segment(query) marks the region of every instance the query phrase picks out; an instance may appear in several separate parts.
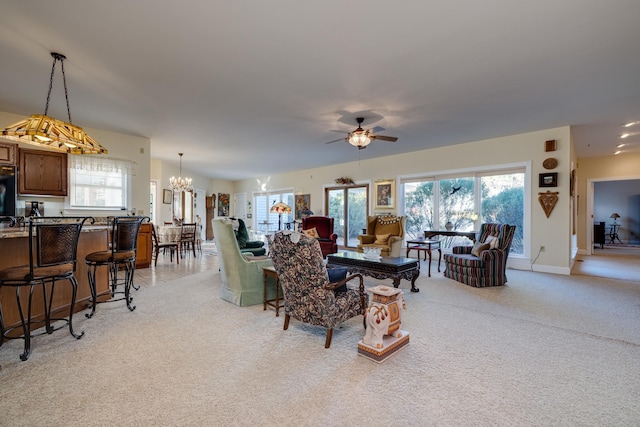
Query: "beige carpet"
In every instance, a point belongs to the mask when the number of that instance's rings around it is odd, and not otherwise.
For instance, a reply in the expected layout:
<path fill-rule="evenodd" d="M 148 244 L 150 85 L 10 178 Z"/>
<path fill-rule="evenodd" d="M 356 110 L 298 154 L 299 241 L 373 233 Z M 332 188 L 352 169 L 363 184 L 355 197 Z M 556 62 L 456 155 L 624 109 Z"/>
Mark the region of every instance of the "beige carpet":
<path fill-rule="evenodd" d="M 441 274 L 419 278 L 420 293 L 410 293 L 404 280 L 406 304 L 402 328 L 411 334 L 410 345 L 381 365 L 357 355 L 357 343 L 363 334 L 361 318 L 352 319 L 334 333 L 331 349 L 324 349 L 324 331 L 293 320 L 288 331 L 282 331 L 283 320 L 260 306 L 240 308 L 219 299 L 219 275 L 217 268 L 155 286 L 144 287 L 134 295 L 137 309 L 130 313 L 120 303 L 100 305 L 93 320 L 77 316 L 76 328 L 87 333 L 77 342 L 64 331 L 34 339 L 32 356 L 26 363 L 19 360 L 22 342 L 11 341 L 0 347 L 0 426 L 234 426 L 238 425 L 325 426 L 351 425 L 522 426 L 585 425 L 638 426 L 640 419 L 640 287 L 637 282 L 579 276 L 573 277 L 510 270 L 508 286 L 478 290 L 443 278 Z M 381 282 L 367 279 L 369 287 Z"/>
<path fill-rule="evenodd" d="M 572 275 L 584 275 L 618 279 L 632 281 L 640 281 L 640 249 L 628 248 L 611 248 L 613 249 L 596 250 L 593 255 L 578 255 L 572 271 Z"/>

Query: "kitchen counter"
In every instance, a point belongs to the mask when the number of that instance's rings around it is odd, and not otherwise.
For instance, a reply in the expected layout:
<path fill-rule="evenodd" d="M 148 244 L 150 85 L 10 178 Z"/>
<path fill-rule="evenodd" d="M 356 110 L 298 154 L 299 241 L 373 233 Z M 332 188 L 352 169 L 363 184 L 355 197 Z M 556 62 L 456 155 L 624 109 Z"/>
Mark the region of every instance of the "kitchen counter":
<path fill-rule="evenodd" d="M 78 282 L 77 298 L 74 311 L 80 311 L 86 308 L 91 295 L 88 280 L 88 270 L 85 261 L 85 256 L 90 253 L 107 249 L 108 245 L 108 226 L 83 226 L 78 244 L 75 276 Z M 29 264 L 28 247 L 29 249 L 28 228 L 0 228 L 0 269 Z M 20 324 L 20 317 L 16 301 L 15 288 L 7 286 L 0 288 L 0 304 L 5 328 L 9 328 Z M 62 312 L 68 314 L 72 288 L 67 281 L 61 281 L 56 284 L 52 307 L 52 312 Z M 107 268 L 97 270 L 97 287 L 98 293 L 108 290 L 108 283 Z M 32 318 L 37 319 L 42 319 L 44 314 L 42 298 L 37 295 L 33 301 Z M 29 287 L 25 286 L 21 291 L 23 302 L 28 300 Z M 110 296 L 106 295 L 105 300 Z"/>
<path fill-rule="evenodd" d="M 16 227 L 12 227 L 0 228 L 0 239 L 7 238 L 11 238 L 28 237 L 29 234 L 28 227 L 14 226 Z M 110 229 L 107 225 L 84 225 L 81 231 L 82 233 L 91 232 L 98 232 Z"/>

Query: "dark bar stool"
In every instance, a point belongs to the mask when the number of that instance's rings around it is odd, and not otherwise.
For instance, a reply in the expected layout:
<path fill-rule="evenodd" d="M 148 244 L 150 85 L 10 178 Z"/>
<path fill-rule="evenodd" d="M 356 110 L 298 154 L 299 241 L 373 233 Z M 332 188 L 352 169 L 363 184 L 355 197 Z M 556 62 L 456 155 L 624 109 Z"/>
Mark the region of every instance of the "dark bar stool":
<path fill-rule="evenodd" d="M 77 281 L 75 277 L 77 246 L 82 227 L 87 220 L 94 221 L 92 217 L 29 217 L 29 265 L 12 267 L 0 271 L 0 287 L 7 286 L 15 287 L 17 304 L 20 315 L 21 325 L 5 330 L 2 324 L 2 339 L 24 339 L 24 352 L 19 356 L 22 361 L 27 360 L 31 352 L 31 338 L 37 335 L 32 335 L 32 323 L 44 323 L 45 329 L 40 335 L 45 333 L 49 334 L 68 325 L 70 334 L 79 340 L 85 333 L 75 334 L 72 321 L 77 292 Z M 72 287 L 72 294 L 68 318 L 51 318 L 51 310 L 56 281 L 68 280 Z M 32 303 L 35 286 L 42 286 L 43 302 L 43 313 L 44 319 L 32 319 Z M 29 288 L 28 306 L 26 316 L 22 302 L 21 289 Z M 18 328 L 22 328 L 22 336 L 11 336 L 10 333 Z M 54 327 L 52 322 L 64 321 L 64 323 Z M 47 296 L 47 283 L 51 285 Z"/>
<path fill-rule="evenodd" d="M 149 221 L 149 217 L 122 216 L 112 218 L 110 237 L 110 246 L 108 250 L 90 253 L 85 258 L 88 268 L 88 276 L 91 293 L 91 312 L 85 315 L 89 319 L 94 315 L 97 304 L 105 302 L 114 302 L 124 300 L 129 310 L 133 311 L 136 307 L 131 305 L 132 299 L 130 292 L 133 282 L 135 267 L 138 235 L 142 222 Z M 109 270 L 110 289 L 97 295 L 96 280 L 96 269 L 102 266 L 107 266 Z M 98 301 L 99 296 L 110 294 L 111 300 Z M 119 270 L 124 270 L 124 277 L 119 277 Z M 113 299 L 117 295 L 122 295 L 122 297 Z M 119 285 L 123 290 L 117 291 Z"/>
<path fill-rule="evenodd" d="M 4 330 L 5 332 L 2 313 L 2 306 L 0 301 L 0 346 L 3 344 L 4 340 Z M 4 222 L 9 223 L 9 227 L 14 227 L 16 224 L 16 219 L 15 217 L 5 216 L 0 216 L 0 223 Z"/>

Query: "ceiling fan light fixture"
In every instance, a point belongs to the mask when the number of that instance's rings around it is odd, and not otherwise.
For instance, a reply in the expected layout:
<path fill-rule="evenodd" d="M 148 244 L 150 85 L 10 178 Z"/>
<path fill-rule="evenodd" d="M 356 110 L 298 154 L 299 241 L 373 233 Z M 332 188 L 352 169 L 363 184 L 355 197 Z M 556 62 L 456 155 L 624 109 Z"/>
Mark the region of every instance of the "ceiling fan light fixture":
<path fill-rule="evenodd" d="M 360 127 L 350 134 L 349 139 L 348 138 L 350 144 L 359 148 L 363 148 L 367 146 L 371 141 L 367 133 Z"/>

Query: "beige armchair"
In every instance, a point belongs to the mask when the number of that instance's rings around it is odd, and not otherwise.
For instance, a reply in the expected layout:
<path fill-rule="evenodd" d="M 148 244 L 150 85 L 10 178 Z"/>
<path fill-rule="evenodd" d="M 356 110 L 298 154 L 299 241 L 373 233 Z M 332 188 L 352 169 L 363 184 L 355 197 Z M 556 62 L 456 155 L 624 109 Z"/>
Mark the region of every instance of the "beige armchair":
<path fill-rule="evenodd" d="M 402 246 L 405 230 L 406 216 L 368 216 L 367 223 L 366 234 L 358 236 L 360 242 L 356 250 L 361 253 L 365 247 L 380 247 L 382 256 L 400 257 L 402 252 Z"/>

